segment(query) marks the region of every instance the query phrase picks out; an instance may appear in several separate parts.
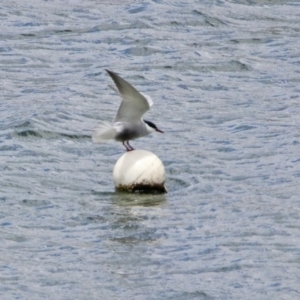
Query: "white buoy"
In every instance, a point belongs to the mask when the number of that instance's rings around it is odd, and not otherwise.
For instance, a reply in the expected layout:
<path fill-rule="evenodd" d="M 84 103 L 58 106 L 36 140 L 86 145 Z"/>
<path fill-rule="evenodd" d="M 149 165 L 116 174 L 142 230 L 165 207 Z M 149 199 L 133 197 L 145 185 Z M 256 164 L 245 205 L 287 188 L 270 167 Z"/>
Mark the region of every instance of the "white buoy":
<path fill-rule="evenodd" d="M 131 192 L 166 193 L 167 191 L 165 187 L 165 170 L 164 166 L 161 161 L 156 155 L 151 152 L 144 150 L 135 150 L 127 152 L 122 156 L 121 156 L 114 167 L 113 176 L 114 183 L 117 190 Z"/>

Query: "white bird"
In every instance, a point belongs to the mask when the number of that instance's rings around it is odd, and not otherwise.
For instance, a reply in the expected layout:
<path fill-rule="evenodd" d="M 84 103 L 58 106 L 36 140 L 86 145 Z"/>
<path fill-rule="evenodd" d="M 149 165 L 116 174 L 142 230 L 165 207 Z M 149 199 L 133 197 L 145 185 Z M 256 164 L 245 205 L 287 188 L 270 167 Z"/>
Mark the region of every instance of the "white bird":
<path fill-rule="evenodd" d="M 155 124 L 149 121 L 144 120 L 142 117 L 150 108 L 153 104 L 152 100 L 149 96 L 139 92 L 130 84 L 112 71 L 106 70 L 113 80 L 122 98 L 122 101 L 112 124 L 105 122 L 100 123 L 98 127 L 94 131 L 92 135 L 92 140 L 96 143 L 102 143 L 112 139 L 122 142 L 127 151 L 131 151 L 135 149 L 129 144 L 129 140 L 136 139 L 147 135 L 153 132 L 159 132 L 163 133 L 163 131 L 157 128 Z"/>

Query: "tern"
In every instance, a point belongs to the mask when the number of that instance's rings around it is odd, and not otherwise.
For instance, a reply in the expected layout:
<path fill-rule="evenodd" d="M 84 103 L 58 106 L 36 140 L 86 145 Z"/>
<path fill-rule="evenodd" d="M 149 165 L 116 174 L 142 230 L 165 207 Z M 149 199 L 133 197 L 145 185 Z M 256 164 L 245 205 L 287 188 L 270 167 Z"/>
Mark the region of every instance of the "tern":
<path fill-rule="evenodd" d="M 111 87 L 120 94 L 122 101 L 112 124 L 105 122 L 101 122 L 92 134 L 92 140 L 96 143 L 102 143 L 113 139 L 122 143 L 126 149 L 126 151 L 131 151 L 135 149 L 129 144 L 129 141 L 148 135 L 154 132 L 158 132 L 163 133 L 163 131 L 157 128 L 155 124 L 149 121 L 143 119 L 143 115 L 148 111 L 153 104 L 151 97 L 138 91 L 128 82 L 112 71 L 106 70 L 114 82 L 117 88 Z"/>

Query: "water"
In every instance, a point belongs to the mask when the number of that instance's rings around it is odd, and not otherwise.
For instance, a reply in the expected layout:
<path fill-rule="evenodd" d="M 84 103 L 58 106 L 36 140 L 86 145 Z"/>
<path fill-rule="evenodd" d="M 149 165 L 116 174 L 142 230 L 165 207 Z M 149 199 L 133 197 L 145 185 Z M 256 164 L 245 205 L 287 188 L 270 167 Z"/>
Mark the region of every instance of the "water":
<path fill-rule="evenodd" d="M 83 1 L 1 1 L 0 59 L 1 65 L 0 156 L 1 181 L 0 192 L 0 254 L 0 299 L 298 299 L 300 295 L 300 204 L 299 195 L 300 173 L 300 107 L 299 103 L 300 43 L 300 23 L 299 2 L 277 1 Z M 120 100 L 107 86 L 111 81 L 104 68 L 118 72 L 141 91 L 151 95 L 155 103 L 147 117 L 165 131 L 165 135 L 155 134 L 131 143 L 134 147 L 155 152 L 166 165 L 168 195 L 127 195 L 115 193 L 111 176 L 114 163 L 125 151 L 120 143 L 97 145 L 91 142 L 91 132 L 100 120 L 112 120 Z"/>

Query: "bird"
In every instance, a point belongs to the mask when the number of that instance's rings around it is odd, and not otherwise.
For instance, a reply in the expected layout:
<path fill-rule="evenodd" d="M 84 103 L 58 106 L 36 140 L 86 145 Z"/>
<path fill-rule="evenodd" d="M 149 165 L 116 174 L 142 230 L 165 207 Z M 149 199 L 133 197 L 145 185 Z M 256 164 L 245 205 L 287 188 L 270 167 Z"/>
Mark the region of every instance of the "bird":
<path fill-rule="evenodd" d="M 105 122 L 101 122 L 93 132 L 92 137 L 93 142 L 98 143 L 102 143 L 113 139 L 123 144 L 127 152 L 135 149 L 129 144 L 129 141 L 146 136 L 154 132 L 165 133 L 159 129 L 154 123 L 143 119 L 143 115 L 148 111 L 153 104 L 151 97 L 145 94 L 140 92 L 128 82 L 122 78 L 116 73 L 106 69 L 106 71 L 110 76 L 114 82 L 117 88 L 111 87 L 111 88 L 119 93 L 122 99 L 121 103 L 112 124 Z"/>

